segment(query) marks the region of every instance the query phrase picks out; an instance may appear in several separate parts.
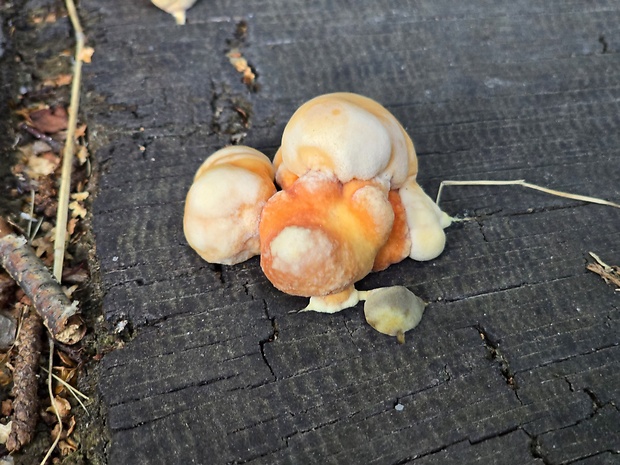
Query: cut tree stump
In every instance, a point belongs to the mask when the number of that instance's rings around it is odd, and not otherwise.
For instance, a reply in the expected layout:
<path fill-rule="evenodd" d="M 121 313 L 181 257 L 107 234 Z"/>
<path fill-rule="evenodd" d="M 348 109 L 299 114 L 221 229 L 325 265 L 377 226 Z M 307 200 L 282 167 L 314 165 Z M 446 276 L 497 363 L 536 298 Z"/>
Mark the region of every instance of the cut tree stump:
<path fill-rule="evenodd" d="M 262 274 L 257 258 L 232 267 L 205 263 L 187 245 L 182 232 L 183 201 L 195 171 L 208 154 L 232 142 L 248 144 L 273 156 L 288 118 L 301 103 L 319 94 L 347 90 L 372 97 L 392 111 L 413 138 L 419 157 L 419 181 L 432 197 L 443 179 L 522 179 L 554 189 L 620 201 L 620 3 L 611 1 L 455 1 L 297 2 L 273 0 L 197 1 L 183 27 L 148 2 L 82 0 L 80 9 L 95 56 L 85 68 L 84 114 L 89 126 L 90 144 L 103 171 L 95 207 L 95 228 L 105 297 L 104 316 L 113 325 L 127 322 L 135 337 L 124 348 L 104 356 L 100 386 L 112 435 L 109 464 L 477 464 L 611 464 L 620 462 L 620 295 L 586 268 L 592 250 L 610 265 L 620 264 L 620 210 L 546 195 L 516 187 L 448 187 L 441 206 L 450 214 L 474 218 L 447 229 L 447 250 L 432 263 L 405 261 L 359 282 L 358 289 L 404 284 L 429 303 L 422 321 L 402 345 L 367 326 L 360 306 L 335 314 L 289 313 L 307 302 L 276 291 Z M 245 58 L 256 79 L 247 86 L 227 55 L 232 51 Z"/>

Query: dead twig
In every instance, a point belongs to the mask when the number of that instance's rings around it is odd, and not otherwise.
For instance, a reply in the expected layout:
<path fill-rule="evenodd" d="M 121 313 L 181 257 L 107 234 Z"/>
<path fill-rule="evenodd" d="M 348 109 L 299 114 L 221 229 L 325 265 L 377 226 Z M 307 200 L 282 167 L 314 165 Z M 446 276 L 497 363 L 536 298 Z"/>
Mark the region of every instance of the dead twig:
<path fill-rule="evenodd" d="M 66 0 L 65 3 L 74 31 L 76 43 L 67 133 L 63 157 L 56 223 L 56 232 L 54 240 L 54 258 L 53 273 L 59 283 L 62 278 L 63 264 L 67 238 L 67 227 L 72 167 L 74 155 L 75 136 L 77 125 L 77 118 L 79 106 L 81 79 L 81 73 L 84 49 L 84 35 L 73 0 Z M 45 464 L 58 444 L 63 430 L 62 419 L 54 401 L 52 382 L 52 359 L 54 351 L 54 340 L 49 337 L 50 353 L 48 380 L 48 388 L 52 406 L 58 421 L 59 431 L 53 443 L 40 464 Z M 80 336 L 80 340 L 85 333 L 85 328 Z"/>
<path fill-rule="evenodd" d="M 33 302 L 35 308 L 54 337 L 61 342 L 68 344 L 74 344 L 81 340 L 87 329 L 78 313 L 77 302 L 71 302 L 64 293 L 60 286 L 42 262 L 36 256 L 33 250 L 28 244 L 25 237 L 14 234 L 6 221 L 0 217 L 0 263 Z"/>
<path fill-rule="evenodd" d="M 62 144 L 51 137 L 26 123 L 21 123 L 18 127 L 22 130 L 28 133 L 37 139 L 41 140 L 48 144 L 54 153 L 60 153 L 62 150 Z"/>
<path fill-rule="evenodd" d="M 41 349 L 41 338 L 42 326 L 40 316 L 33 312 L 29 312 L 24 318 L 21 330 L 16 344 L 18 349 L 13 376 L 14 385 L 12 392 L 14 396 L 13 406 L 14 410 L 11 430 L 6 443 L 7 449 L 12 452 L 20 449 L 32 440 L 38 420 L 38 414 L 39 402 L 37 393 L 38 389 L 38 379 L 37 374 Z"/>

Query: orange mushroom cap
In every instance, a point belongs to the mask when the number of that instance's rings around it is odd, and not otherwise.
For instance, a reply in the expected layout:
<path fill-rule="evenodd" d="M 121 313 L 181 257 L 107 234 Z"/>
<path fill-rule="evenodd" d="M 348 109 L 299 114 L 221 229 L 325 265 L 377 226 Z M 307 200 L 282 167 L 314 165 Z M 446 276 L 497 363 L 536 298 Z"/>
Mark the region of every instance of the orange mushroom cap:
<path fill-rule="evenodd" d="M 410 254 L 411 244 L 405 210 L 397 190 L 390 190 L 388 198 L 394 212 L 394 220 L 392 228 L 387 241 L 379 251 L 375 259 L 372 271 L 380 271 L 386 269 L 392 264 L 400 262 Z"/>
<path fill-rule="evenodd" d="M 263 211 L 259 229 L 261 250 L 261 267 L 270 281 L 279 289 L 289 294 L 305 296 L 323 296 L 343 291 L 371 271 L 377 252 L 386 241 L 391 230 L 394 215 L 385 191 L 381 186 L 373 182 L 355 180 L 344 184 L 333 177 L 311 172 L 297 180 L 289 189 L 279 192 L 268 201 Z"/>

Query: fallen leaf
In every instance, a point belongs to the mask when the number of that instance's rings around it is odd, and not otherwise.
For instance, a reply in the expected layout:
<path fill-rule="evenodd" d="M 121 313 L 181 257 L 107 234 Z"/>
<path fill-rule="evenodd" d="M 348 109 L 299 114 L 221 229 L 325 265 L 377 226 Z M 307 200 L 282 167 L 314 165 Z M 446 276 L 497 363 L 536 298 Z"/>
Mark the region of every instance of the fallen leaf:
<path fill-rule="evenodd" d="M 68 400 L 56 395 L 53 400 L 53 405 L 52 405 L 46 409 L 49 412 L 54 413 L 54 405 L 58 413 L 61 418 L 62 419 L 66 418 L 69 414 L 71 410 L 71 406 Z"/>
<path fill-rule="evenodd" d="M 67 128 L 68 122 L 68 117 L 66 109 L 62 106 L 56 106 L 54 107 L 46 108 L 34 111 L 29 114 L 29 117 L 34 127 L 40 131 L 49 134 L 54 134 Z"/>
<path fill-rule="evenodd" d="M 79 57 L 78 58 L 85 63 L 91 63 L 91 60 L 93 55 L 95 51 L 94 48 L 90 47 L 84 47 Z"/>
<path fill-rule="evenodd" d="M 78 201 L 74 201 L 70 203 L 69 204 L 69 208 L 71 211 L 71 216 L 75 218 L 79 217 L 84 218 L 86 217 L 87 211 Z"/>
<path fill-rule="evenodd" d="M 76 155 L 80 165 L 83 165 L 87 160 L 89 155 L 88 150 L 85 146 L 80 146 Z"/>
<path fill-rule="evenodd" d="M 74 234 L 76 226 L 77 226 L 78 220 L 77 218 L 70 218 L 67 224 L 67 232 L 69 236 L 72 236 Z"/>
<path fill-rule="evenodd" d="M 6 444 L 6 442 L 11 431 L 12 427 L 12 420 L 5 425 L 0 423 L 0 444 Z"/>
<path fill-rule="evenodd" d="M 65 352 L 59 351 L 58 350 L 57 354 L 64 365 L 66 367 L 74 368 L 76 366 L 76 362 L 67 354 Z M 67 379 L 63 379 L 63 381 L 68 382 Z M 55 367 L 56 370 L 60 367 Z"/>
<path fill-rule="evenodd" d="M 55 420 L 56 422 L 51 432 L 52 439 L 55 440 L 60 434 L 61 438 L 66 437 L 66 432 L 63 427 L 62 432 L 61 429 L 61 423 L 58 423 L 55 415 L 51 415 L 53 416 L 49 419 L 51 420 Z M 47 409 L 48 411 L 51 407 Z"/>
<path fill-rule="evenodd" d="M 69 284 L 81 284 L 87 281 L 89 277 L 88 270 L 81 265 L 70 268 L 64 268 L 62 276 L 62 282 Z M 72 219 L 76 221 L 78 220 Z"/>
<path fill-rule="evenodd" d="M 12 383 L 13 379 L 12 374 L 5 365 L 0 370 L 0 386 L 7 386 Z"/>
<path fill-rule="evenodd" d="M 7 399 L 1 402 L 1 412 L 3 416 L 10 416 L 13 410 L 13 404 L 11 399 Z"/>
<path fill-rule="evenodd" d="M 588 252 L 594 258 L 597 263 L 590 263 L 586 265 L 587 269 L 599 275 L 607 284 L 611 284 L 620 290 L 620 267 L 616 266 L 611 266 L 602 261 L 594 252 Z"/>
<path fill-rule="evenodd" d="M 26 173 L 29 177 L 33 179 L 37 179 L 44 176 L 48 176 L 54 173 L 60 162 L 59 158 L 54 159 L 49 157 L 41 156 L 32 156 L 27 161 L 27 166 Z"/>
<path fill-rule="evenodd" d="M 46 237 L 40 237 L 32 240 L 32 245 L 35 249 L 35 253 L 40 259 L 43 255 L 52 256 L 53 258 L 53 245 L 51 241 Z"/>
<path fill-rule="evenodd" d="M 71 194 L 71 197 L 73 200 L 80 201 L 86 200 L 89 196 L 89 192 L 87 191 L 83 192 L 79 192 Z"/>
<path fill-rule="evenodd" d="M 87 126 L 86 124 L 82 124 L 78 126 L 77 127 L 75 133 L 75 138 L 79 138 L 84 136 L 86 133 Z"/>
<path fill-rule="evenodd" d="M 65 86 L 71 84 L 73 78 L 73 74 L 61 74 L 53 78 L 44 80 L 43 85 L 51 87 L 60 87 Z"/>
<path fill-rule="evenodd" d="M 58 447 L 60 451 L 62 456 L 66 456 L 73 452 L 77 451 L 78 444 L 70 438 L 65 439 L 67 440 L 61 440 L 58 445 Z"/>
<path fill-rule="evenodd" d="M 55 374 L 67 384 L 71 384 L 75 381 L 77 373 L 77 367 L 70 368 L 62 366 L 60 367 L 54 367 Z M 57 395 L 61 393 L 67 388 L 62 384 L 60 383 L 55 386 L 54 393 Z"/>
<path fill-rule="evenodd" d="M 40 153 L 52 152 L 52 148 L 45 142 L 40 140 L 37 140 L 30 144 L 32 150 L 32 154 L 37 155 L 42 154 Z"/>
<path fill-rule="evenodd" d="M 608 284 L 613 284 L 615 287 L 620 289 L 620 269 L 616 270 L 611 269 L 607 269 L 599 264 L 589 264 L 585 267 L 589 270 L 597 274 Z"/>
<path fill-rule="evenodd" d="M 71 416 L 68 422 L 67 429 L 67 436 L 70 436 L 74 430 L 76 425 L 76 423 L 75 416 Z"/>
<path fill-rule="evenodd" d="M 72 298 L 73 293 L 77 290 L 78 286 L 77 284 L 76 284 L 69 287 L 62 286 L 62 288 L 66 296 L 70 299 Z"/>

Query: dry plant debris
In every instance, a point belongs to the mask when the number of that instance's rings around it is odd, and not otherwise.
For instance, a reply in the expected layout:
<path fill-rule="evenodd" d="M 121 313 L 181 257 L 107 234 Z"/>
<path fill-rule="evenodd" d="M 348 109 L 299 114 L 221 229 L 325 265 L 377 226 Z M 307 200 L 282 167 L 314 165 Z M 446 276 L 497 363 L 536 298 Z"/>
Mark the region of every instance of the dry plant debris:
<path fill-rule="evenodd" d="M 592 252 L 589 252 L 590 256 L 592 256 L 597 263 L 588 263 L 586 266 L 587 269 L 599 275 L 606 283 L 614 286 L 616 291 L 620 292 L 620 267 L 616 266 L 611 266 L 602 261 L 598 255 Z"/>
<path fill-rule="evenodd" d="M 238 48 L 233 48 L 226 55 L 236 71 L 242 75 L 242 82 L 247 86 L 252 86 L 256 78 L 256 75 L 249 64 L 246 58 L 244 58 L 241 52 Z"/>
<path fill-rule="evenodd" d="M 17 326 L 17 341 L 0 352 L 0 391 L 5 395 L 11 392 L 11 397 L 2 397 L 0 423 L 0 442 L 10 451 L 22 450 L 36 432 L 46 424 L 50 435 L 49 444 L 58 439 L 58 447 L 43 462 L 56 463 L 79 448 L 79 441 L 74 433 L 77 422 L 72 410 L 78 403 L 85 406 L 78 396 L 89 399 L 74 388 L 84 363 L 80 341 L 87 328 L 73 314 L 76 305 L 72 303 L 74 293 L 84 293 L 90 279 L 90 273 L 84 251 L 80 251 L 80 241 L 88 227 L 84 220 L 88 215 L 90 202 L 89 187 L 91 168 L 86 139 L 87 125 L 78 123 L 75 131 L 71 132 L 71 112 L 67 104 L 69 84 L 75 86 L 75 74 L 59 66 L 57 76 L 44 76 L 14 98 L 13 107 L 15 116 L 21 119 L 14 130 L 18 136 L 15 146 L 12 188 L 5 194 L 19 210 L 10 212 L 7 219 L 11 227 L 4 221 L 0 236 L 1 264 L 9 274 L 0 272 L 0 317 L 14 321 Z M 62 253 L 65 264 L 60 285 L 47 270 L 54 263 L 54 237 L 56 233 L 59 191 L 62 186 L 68 187 L 69 213 L 66 223 L 67 251 Z M 56 352 L 41 351 L 40 343 L 43 325 L 33 307 L 39 311 L 48 306 L 40 301 L 45 295 L 60 304 L 60 313 L 52 317 L 43 310 L 44 322 L 59 341 L 74 345 L 56 344 Z M 32 26 L 47 27 L 57 21 L 66 20 L 65 14 L 51 13 L 31 18 Z M 71 153 L 71 174 L 67 182 L 61 182 L 61 169 L 68 146 Z M 40 365 L 50 361 L 53 396 L 45 396 L 46 370 Z M 89 62 L 94 52 L 91 47 L 81 47 L 78 61 Z M 53 320 L 65 321 L 70 333 L 59 332 Z M 58 56 L 58 62 L 68 63 L 66 56 L 72 53 L 63 51 Z M 13 275 L 19 287 L 9 275 Z"/>

